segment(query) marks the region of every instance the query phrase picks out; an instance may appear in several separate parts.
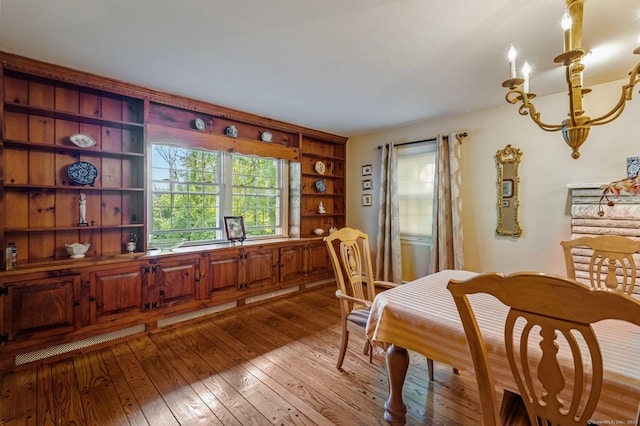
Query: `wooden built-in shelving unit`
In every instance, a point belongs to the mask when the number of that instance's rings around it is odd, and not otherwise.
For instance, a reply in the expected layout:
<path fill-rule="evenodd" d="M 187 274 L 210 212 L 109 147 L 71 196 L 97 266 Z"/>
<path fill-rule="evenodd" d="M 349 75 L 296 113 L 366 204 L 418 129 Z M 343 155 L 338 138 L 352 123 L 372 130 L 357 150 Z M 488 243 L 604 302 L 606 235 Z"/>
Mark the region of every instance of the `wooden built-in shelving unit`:
<path fill-rule="evenodd" d="M 313 229 L 345 226 L 345 138 L 319 131 L 141 87 L 123 82 L 0 52 L 0 247 L 12 242 L 18 247 L 18 271 L 0 271 L 0 372 L 17 366 L 19 361 L 40 362 L 36 354 L 43 348 L 59 357 L 78 351 L 64 346 L 73 342 L 76 349 L 108 332 L 126 336 L 161 326 L 166 319 L 205 312 L 214 307 L 240 306 L 266 298 L 303 290 L 312 283 L 327 282 L 333 275 L 323 240 L 313 234 Z M 149 142 L 177 139 L 185 145 L 267 156 L 301 163 L 300 238 L 247 242 L 242 247 L 226 244 L 167 254 L 147 252 L 147 155 Z M 69 166 L 80 160 L 93 164 L 99 172 L 93 184 L 76 185 L 68 174 Z M 64 244 L 91 242 L 91 248 L 84 259 L 69 259 Z M 96 141 L 95 146 L 76 146 L 69 137 L 80 132 Z M 81 192 L 86 195 L 86 225 L 80 225 L 79 201 Z M 132 233 L 137 237 L 136 251 L 128 254 L 125 245 Z M 230 124 L 238 128 L 238 138 L 226 137 L 225 130 Z M 318 192 L 314 182 L 322 178 L 327 190 Z M 261 134 L 268 131 L 273 135 L 272 142 L 261 141 Z M 195 129 L 194 119 L 205 121 L 204 131 Z M 318 161 L 325 165 L 324 175 L 314 167 Z M 318 213 L 319 202 L 324 203 L 325 214 Z"/>
<path fill-rule="evenodd" d="M 142 242 L 145 234 L 144 213 L 145 196 L 144 183 L 144 102 L 142 98 L 130 97 L 26 73 L 7 70 L 3 73 L 3 93 L 4 233 L 4 242 L 13 241 L 19 249 L 17 260 L 21 263 L 66 258 L 65 244 L 77 242 L 92 242 L 88 256 L 97 257 L 121 254 L 129 234 L 134 234 Z M 66 171 L 75 161 L 87 161 L 100 170 L 93 185 L 75 185 Z M 68 137 L 80 133 L 88 135 L 98 143 L 89 148 L 75 146 Z M 87 198 L 87 226 L 79 226 L 79 193 L 84 193 Z"/>
<path fill-rule="evenodd" d="M 331 143 L 303 136 L 301 150 L 302 198 L 301 207 L 301 236 L 312 235 L 314 229 L 320 228 L 326 231 L 332 226 L 340 228 L 345 226 L 345 144 L 343 140 Z M 324 192 L 319 191 L 316 186 L 317 180 L 322 180 L 327 188 Z M 324 174 L 319 173 L 315 167 L 318 162 L 324 164 Z M 319 213 L 319 206 L 322 201 L 326 213 Z"/>

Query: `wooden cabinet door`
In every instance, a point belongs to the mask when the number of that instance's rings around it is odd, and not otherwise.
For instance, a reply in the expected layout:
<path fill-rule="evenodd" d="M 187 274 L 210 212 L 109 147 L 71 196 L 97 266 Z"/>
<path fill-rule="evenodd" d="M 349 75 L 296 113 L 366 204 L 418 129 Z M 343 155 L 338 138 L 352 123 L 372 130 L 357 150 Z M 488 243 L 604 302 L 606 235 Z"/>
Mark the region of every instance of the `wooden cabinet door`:
<path fill-rule="evenodd" d="M 279 280 L 281 283 L 304 279 L 305 271 L 305 264 L 306 246 L 300 244 L 279 248 Z"/>
<path fill-rule="evenodd" d="M 147 279 L 144 275 L 144 265 L 139 264 L 115 269 L 107 269 L 90 273 L 90 315 L 92 323 L 108 321 L 120 316 L 144 311 L 147 298 Z"/>
<path fill-rule="evenodd" d="M 240 250 L 242 259 L 240 273 L 240 287 L 245 289 L 252 288 L 262 288 L 276 284 L 276 262 L 277 250 L 272 248 L 253 248 Z"/>
<path fill-rule="evenodd" d="M 60 334 L 71 331 L 78 327 L 80 322 L 80 275 L 71 275 L 61 277 L 37 279 L 5 284 L 6 294 L 4 301 L 4 323 L 8 341 L 20 340 Z"/>
<path fill-rule="evenodd" d="M 153 307 L 161 307 L 170 306 L 199 298 L 200 262 L 198 257 L 182 258 L 174 260 L 161 260 L 157 264 L 152 266 L 153 276 L 153 295 L 148 295 Z"/>
<path fill-rule="evenodd" d="M 216 294 L 225 293 L 232 293 L 238 290 L 239 286 L 240 254 L 237 249 L 211 252 L 205 254 L 205 258 L 207 263 L 207 270 L 205 274 L 204 290 L 204 297 L 209 298 Z"/>
<path fill-rule="evenodd" d="M 306 255 L 307 264 L 305 265 L 305 269 L 307 276 L 315 278 L 332 277 L 333 271 L 330 259 L 329 254 L 324 241 L 318 242 L 311 243 L 307 246 Z"/>

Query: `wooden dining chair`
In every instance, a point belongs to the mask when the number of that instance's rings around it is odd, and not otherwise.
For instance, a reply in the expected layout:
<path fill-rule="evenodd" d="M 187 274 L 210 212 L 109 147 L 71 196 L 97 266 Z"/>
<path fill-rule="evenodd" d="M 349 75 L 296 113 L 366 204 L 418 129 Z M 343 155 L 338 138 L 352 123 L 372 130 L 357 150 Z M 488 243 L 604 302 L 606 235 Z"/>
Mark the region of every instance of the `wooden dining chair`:
<path fill-rule="evenodd" d="M 451 281 L 448 285 L 460 315 L 473 360 L 482 409 L 483 423 L 488 426 L 503 424 L 499 412 L 493 375 L 488 359 L 487 347 L 467 295 L 483 293 L 492 295 L 510 308 L 506 317 L 503 344 L 516 384 L 525 406 L 531 425 L 586 425 L 592 415 L 598 402 L 603 382 L 603 363 L 601 351 L 592 324 L 605 319 L 617 319 L 640 326 L 640 301 L 623 293 L 602 289 L 595 289 L 571 279 L 538 273 L 524 272 L 506 276 L 494 273 L 480 275 L 465 281 Z M 569 356 L 572 360 L 560 363 L 558 357 L 559 346 L 563 357 Z M 573 366 L 573 373 L 566 369 Z"/>
<path fill-rule="evenodd" d="M 369 244 L 368 235 L 358 230 L 345 227 L 333 232 L 328 236 L 324 238 L 330 257 L 338 287 L 336 293 L 340 303 L 342 331 L 342 338 L 340 351 L 336 367 L 341 369 L 346 352 L 350 332 L 364 333 L 369 314 L 371 304 L 376 294 L 376 287 L 389 288 L 399 285 L 391 282 L 373 280 L 373 272 Z M 363 353 L 368 354 L 371 363 L 373 350 L 367 339 Z"/>
<path fill-rule="evenodd" d="M 562 242 L 566 266 L 567 277 L 574 279 L 588 278 L 589 284 L 595 288 L 608 288 L 617 290 L 632 295 L 637 279 L 637 265 L 633 255 L 640 252 L 640 241 L 617 235 L 604 235 L 592 237 L 583 237 Z M 582 274 L 576 273 L 576 264 L 586 264 L 588 262 L 588 269 Z"/>

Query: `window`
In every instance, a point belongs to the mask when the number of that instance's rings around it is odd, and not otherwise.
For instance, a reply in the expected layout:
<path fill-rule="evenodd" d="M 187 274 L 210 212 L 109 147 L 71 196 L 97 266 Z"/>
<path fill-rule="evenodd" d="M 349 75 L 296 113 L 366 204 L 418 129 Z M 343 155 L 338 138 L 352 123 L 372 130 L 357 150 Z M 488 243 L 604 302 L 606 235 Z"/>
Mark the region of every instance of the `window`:
<path fill-rule="evenodd" d="M 283 235 L 286 203 L 284 179 L 283 175 L 284 165 L 282 160 L 198 149 L 152 143 L 151 168 L 151 222 L 150 234 L 164 238 L 183 238 L 192 243 L 226 240 L 223 216 L 243 216 L 247 237 Z"/>
<path fill-rule="evenodd" d="M 432 234 L 435 160 L 436 160 L 435 143 L 422 143 L 424 144 L 398 147 L 397 166 L 400 225 L 400 232 L 403 237 L 431 238 Z"/>
<path fill-rule="evenodd" d="M 232 216 L 244 216 L 245 227 L 248 235 L 275 235 L 279 233 L 277 228 L 280 226 L 282 190 L 279 161 L 267 158 L 251 157 L 236 154 L 232 156 L 232 177 L 233 181 L 232 208 Z"/>

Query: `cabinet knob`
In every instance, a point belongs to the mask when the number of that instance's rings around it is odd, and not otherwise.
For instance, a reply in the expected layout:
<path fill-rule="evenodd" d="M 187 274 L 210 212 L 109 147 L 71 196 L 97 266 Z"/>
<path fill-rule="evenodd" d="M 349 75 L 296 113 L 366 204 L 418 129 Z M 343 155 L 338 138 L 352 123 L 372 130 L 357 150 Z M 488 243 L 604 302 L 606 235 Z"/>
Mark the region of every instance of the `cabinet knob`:
<path fill-rule="evenodd" d="M 96 301 L 96 297 L 94 296 L 92 296 L 88 299 L 92 302 Z"/>

